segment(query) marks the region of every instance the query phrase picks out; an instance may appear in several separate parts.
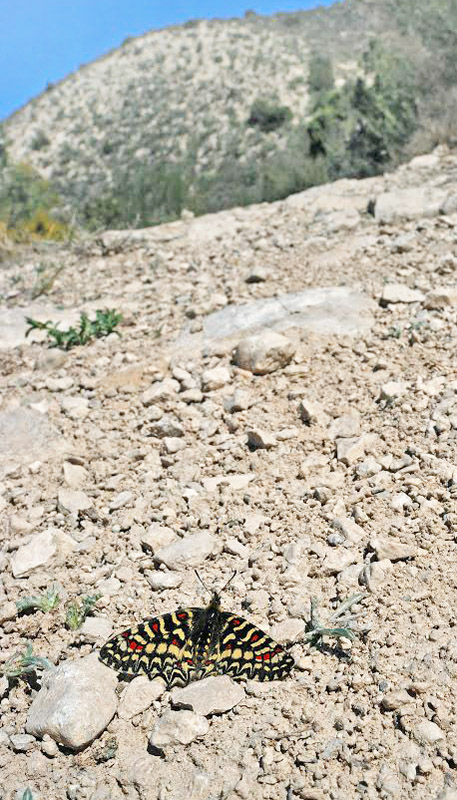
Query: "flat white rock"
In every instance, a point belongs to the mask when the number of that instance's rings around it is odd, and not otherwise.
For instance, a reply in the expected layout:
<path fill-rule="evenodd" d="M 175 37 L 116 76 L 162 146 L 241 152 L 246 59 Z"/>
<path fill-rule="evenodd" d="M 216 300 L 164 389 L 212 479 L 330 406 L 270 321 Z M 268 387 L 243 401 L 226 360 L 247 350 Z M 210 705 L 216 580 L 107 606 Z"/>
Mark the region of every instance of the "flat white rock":
<path fill-rule="evenodd" d="M 162 563 L 171 569 L 178 569 L 183 566 L 187 566 L 192 567 L 197 566 L 212 553 L 216 543 L 215 539 L 208 531 L 203 531 L 196 534 L 179 539 L 171 544 L 158 550 L 153 557 L 158 563 Z"/>
<path fill-rule="evenodd" d="M 118 713 L 120 718 L 127 720 L 132 718 L 148 709 L 154 701 L 161 697 L 165 691 L 166 687 L 164 682 L 161 678 L 157 678 L 151 681 L 147 676 L 143 675 L 136 678 L 129 683 L 123 692 L 121 698 Z"/>
<path fill-rule="evenodd" d="M 174 689 L 171 695 L 171 703 L 178 708 L 187 708 L 204 716 L 226 712 L 239 703 L 245 696 L 244 689 L 227 675 L 211 677 L 192 683 L 185 687 Z"/>
<path fill-rule="evenodd" d="M 117 674 L 100 662 L 97 653 L 93 653 L 79 660 L 65 662 L 55 669 L 43 672 L 42 687 L 31 704 L 26 723 L 26 731 L 31 734 L 40 738 L 47 734 L 57 742 L 73 750 L 80 750 L 92 742 L 108 725 L 117 710 Z"/>
<path fill-rule="evenodd" d="M 210 726 L 206 718 L 199 714 L 189 711 L 177 711 L 167 710 L 157 722 L 150 736 L 149 740 L 151 745 L 158 748 L 177 743 L 182 744 L 188 744 L 196 739 L 205 735 L 208 731 Z"/>
<path fill-rule="evenodd" d="M 34 535 L 29 543 L 18 548 L 13 555 L 11 559 L 12 572 L 14 577 L 22 577 L 28 575 L 35 569 L 42 566 L 47 563 L 58 553 L 62 555 L 68 554 L 74 549 L 76 542 L 69 536 L 61 531 L 50 528 L 50 529 Z"/>

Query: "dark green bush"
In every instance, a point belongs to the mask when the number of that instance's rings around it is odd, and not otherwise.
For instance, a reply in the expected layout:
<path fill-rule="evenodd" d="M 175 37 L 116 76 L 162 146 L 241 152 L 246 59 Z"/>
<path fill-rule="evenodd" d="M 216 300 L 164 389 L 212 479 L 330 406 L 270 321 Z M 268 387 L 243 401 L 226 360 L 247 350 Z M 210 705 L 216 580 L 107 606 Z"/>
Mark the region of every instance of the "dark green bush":
<path fill-rule="evenodd" d="M 332 62 L 329 57 L 318 53 L 313 53 L 310 58 L 308 84 L 310 92 L 314 94 L 329 91 L 334 88 L 334 78 Z"/>
<path fill-rule="evenodd" d="M 247 123 L 249 126 L 258 127 L 261 131 L 266 133 L 276 130 L 282 126 L 292 118 L 292 114 L 289 108 L 259 97 L 252 105 Z"/>

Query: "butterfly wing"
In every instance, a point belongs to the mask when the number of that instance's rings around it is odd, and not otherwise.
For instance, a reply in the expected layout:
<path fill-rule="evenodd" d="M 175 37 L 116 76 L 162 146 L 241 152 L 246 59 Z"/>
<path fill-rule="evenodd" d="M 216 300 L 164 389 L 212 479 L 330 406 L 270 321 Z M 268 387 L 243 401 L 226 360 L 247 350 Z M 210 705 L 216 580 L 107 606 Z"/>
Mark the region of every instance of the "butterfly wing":
<path fill-rule="evenodd" d="M 218 674 L 227 674 L 236 680 L 247 679 L 255 679 L 261 681 L 270 681 L 284 678 L 290 673 L 294 665 L 294 661 L 291 655 L 280 645 L 258 628 L 239 616 L 221 611 L 222 620 L 217 667 Z"/>
<path fill-rule="evenodd" d="M 157 677 L 163 678 L 169 688 L 176 685 L 185 685 L 190 681 L 195 670 L 193 647 L 191 633 L 194 616 L 200 609 L 184 608 L 148 620 L 111 638 L 101 649 L 99 658 L 103 663 L 125 675 L 132 676 L 145 673 L 151 680 Z"/>

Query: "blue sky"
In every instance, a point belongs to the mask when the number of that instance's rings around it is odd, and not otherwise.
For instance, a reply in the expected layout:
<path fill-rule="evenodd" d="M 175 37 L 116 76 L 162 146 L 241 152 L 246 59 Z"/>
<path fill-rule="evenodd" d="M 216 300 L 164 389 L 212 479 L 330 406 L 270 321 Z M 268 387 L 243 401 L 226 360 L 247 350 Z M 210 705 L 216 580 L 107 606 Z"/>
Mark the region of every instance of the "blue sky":
<path fill-rule="evenodd" d="M 48 82 L 56 82 L 85 63 L 120 45 L 127 36 L 142 34 L 148 30 L 178 23 L 193 18 L 224 17 L 242 16 L 247 9 L 266 14 L 312 8 L 322 5 L 331 5 L 333 0 L 304 0 L 300 2 L 292 0 L 165 0 L 61 0 L 0 0 L 0 120 L 43 90 Z"/>

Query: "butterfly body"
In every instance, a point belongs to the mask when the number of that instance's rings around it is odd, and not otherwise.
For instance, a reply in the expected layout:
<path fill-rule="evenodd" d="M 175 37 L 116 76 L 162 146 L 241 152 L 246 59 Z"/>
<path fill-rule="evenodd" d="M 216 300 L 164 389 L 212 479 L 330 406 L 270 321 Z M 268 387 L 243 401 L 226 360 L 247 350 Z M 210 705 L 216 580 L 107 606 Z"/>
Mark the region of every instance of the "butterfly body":
<path fill-rule="evenodd" d="M 100 658 L 102 662 L 126 675 L 147 674 L 149 678 L 162 677 L 169 688 L 213 675 L 227 674 L 236 680 L 251 678 L 263 681 L 279 679 L 288 675 L 295 663 L 288 652 L 260 630 L 241 617 L 220 610 L 219 597 L 215 592 L 208 608 L 182 608 L 147 621 L 110 639 L 101 649 Z"/>

